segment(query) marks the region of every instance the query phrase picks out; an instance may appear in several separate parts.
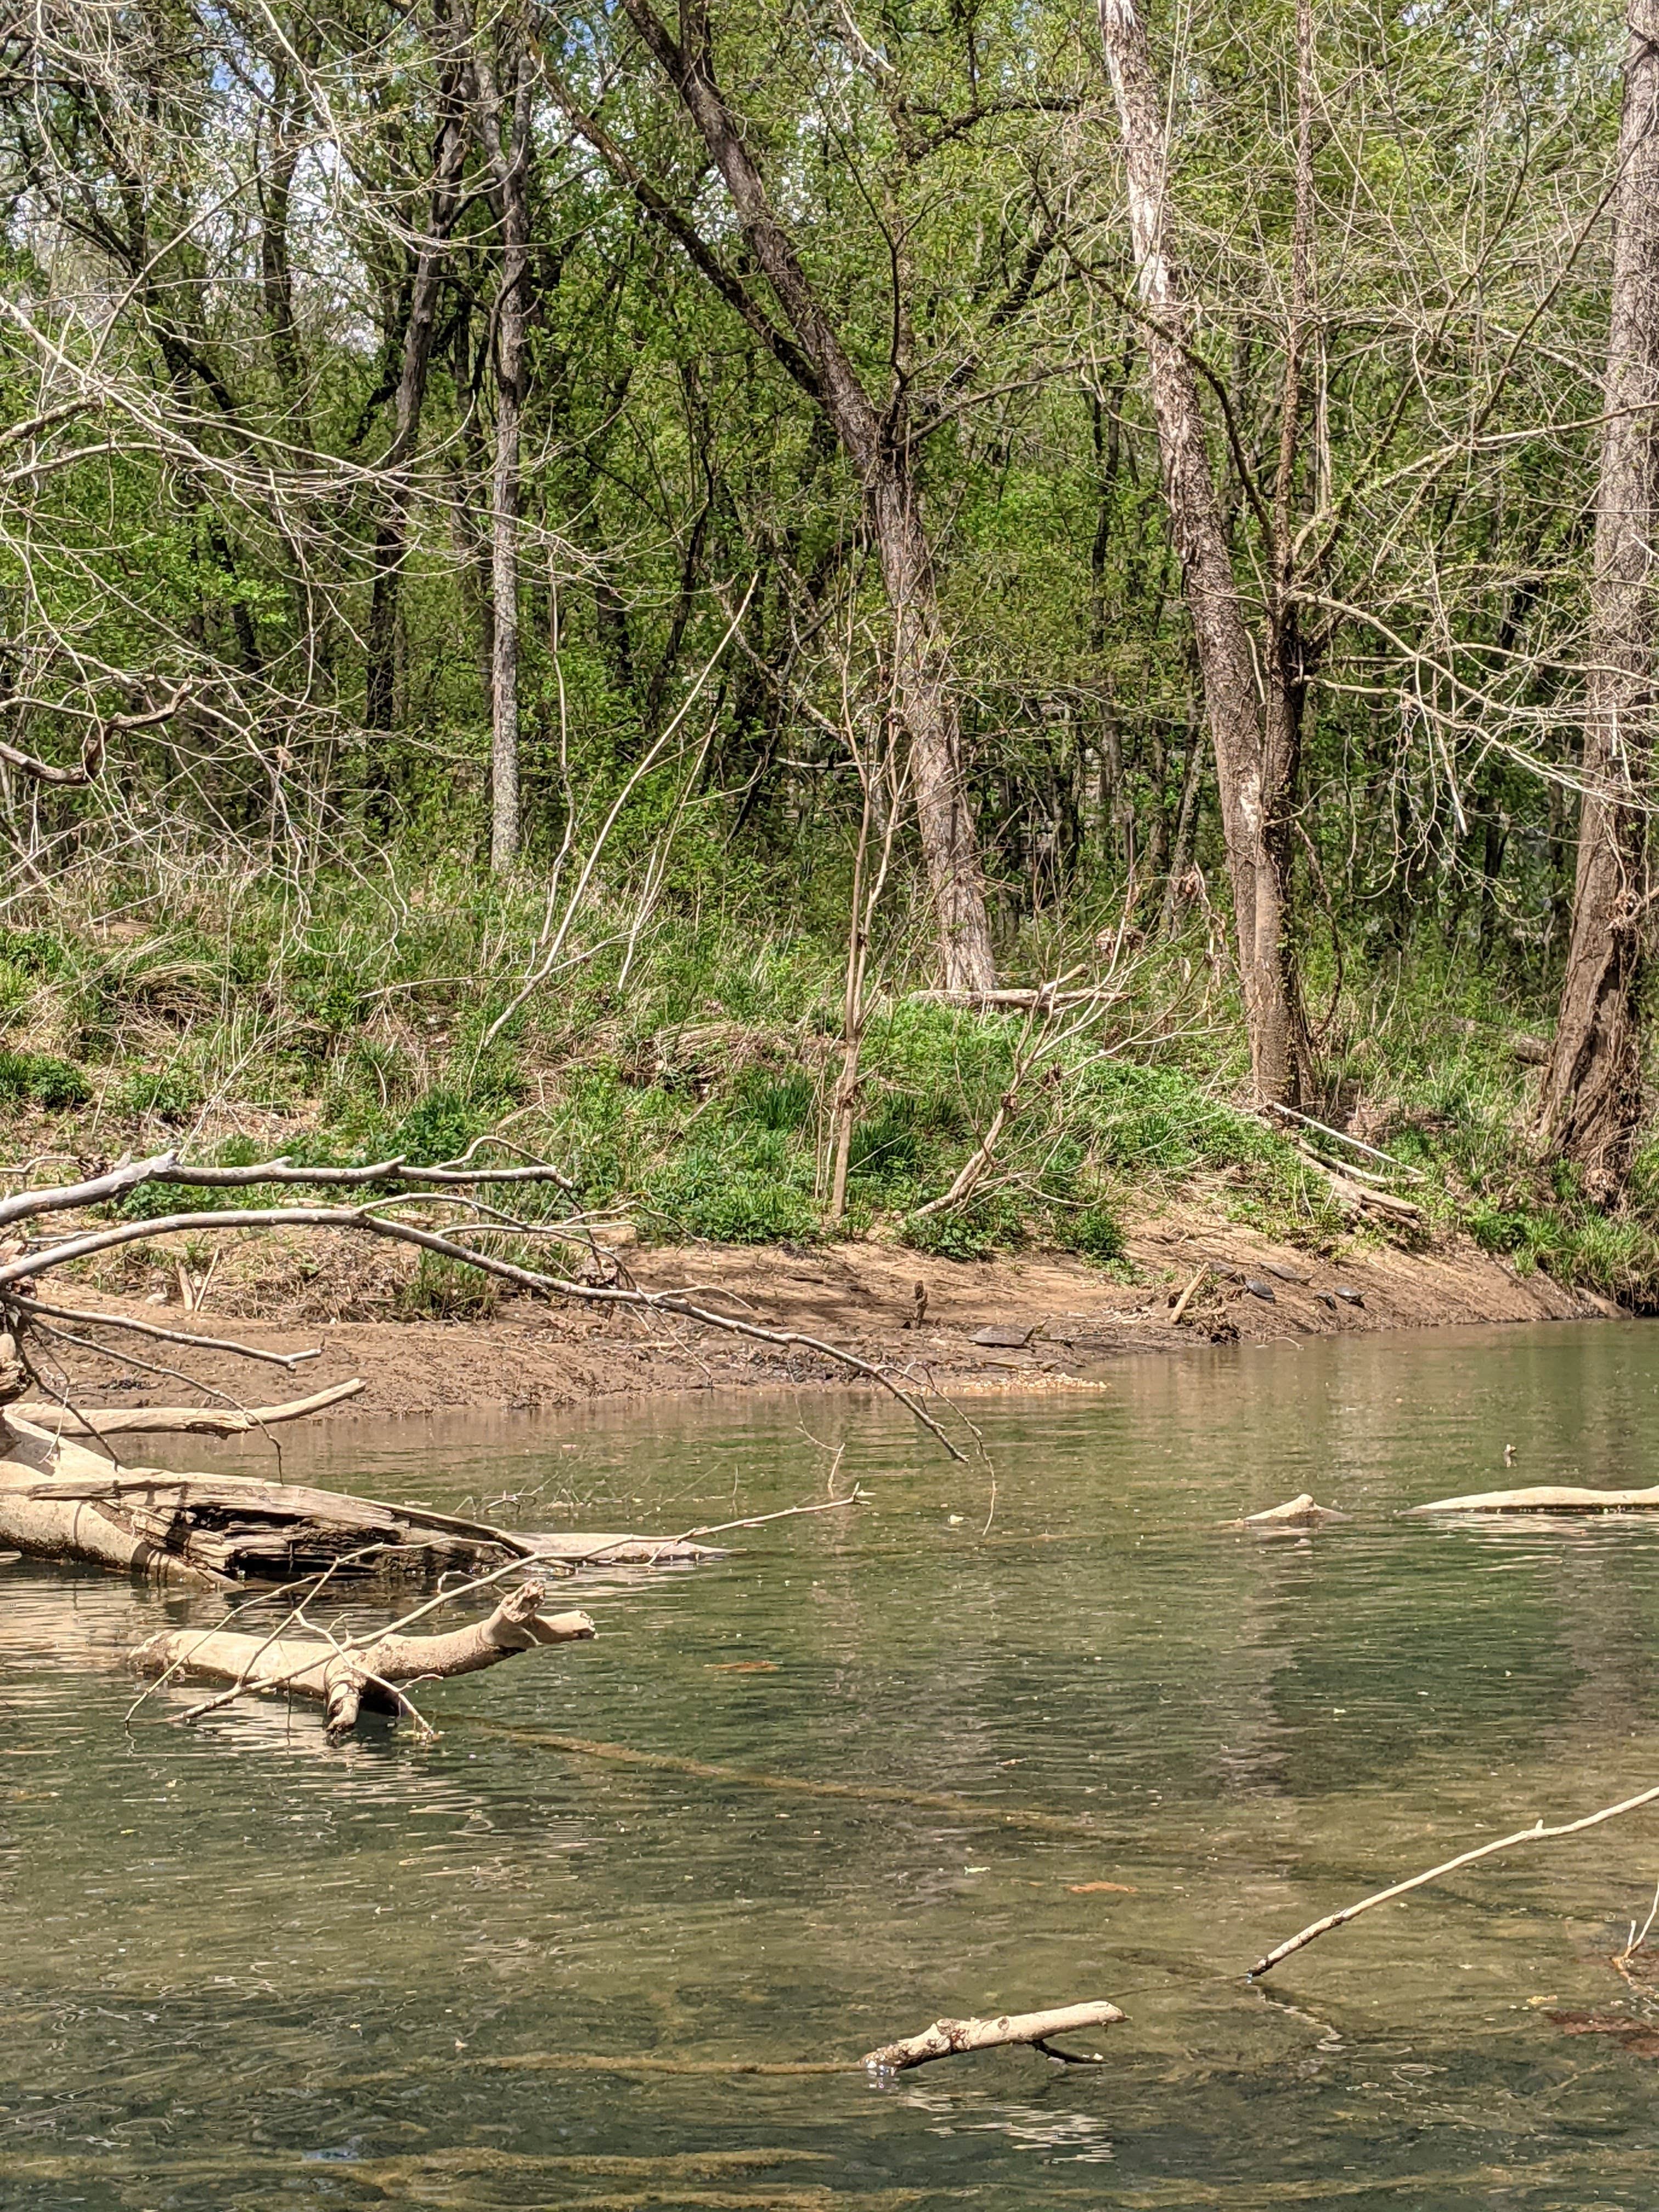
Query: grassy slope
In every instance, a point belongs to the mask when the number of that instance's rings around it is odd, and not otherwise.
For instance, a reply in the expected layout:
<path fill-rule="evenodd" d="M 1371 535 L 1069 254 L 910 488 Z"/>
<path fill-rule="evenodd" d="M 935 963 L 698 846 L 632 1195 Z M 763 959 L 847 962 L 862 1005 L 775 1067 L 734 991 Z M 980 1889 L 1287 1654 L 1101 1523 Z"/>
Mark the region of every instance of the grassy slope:
<path fill-rule="evenodd" d="M 179 1142 L 204 1158 L 446 1158 L 492 1130 L 566 1168 L 595 1213 L 628 1213 L 645 1236 L 734 1242 L 824 1236 L 828 1103 L 840 1054 L 841 971 L 833 945 L 759 925 L 750 913 L 659 914 L 629 947 L 628 917 L 592 912 L 580 953 L 491 1043 L 483 1035 L 522 976 L 540 909 L 471 876 L 431 872 L 318 885 L 303 902 L 246 882 L 132 896 L 118 914 L 57 900 L 0 933 L 0 1098 L 19 1119 L 13 1155 L 104 1156 Z M 988 1188 L 961 1212 L 916 1223 L 912 1210 L 945 1188 L 996 1109 L 1024 1030 L 1020 1018 L 949 1011 L 887 991 L 869 1022 L 846 1231 L 894 1236 L 956 1257 L 1031 1242 L 1120 1264 L 1122 1219 L 1178 1190 L 1204 1189 L 1218 1208 L 1295 1243 L 1328 1249 L 1346 1232 L 1326 1180 L 1285 1139 L 1238 1106 L 1246 1061 L 1224 965 L 1197 937 L 1121 963 L 1121 997 L 1025 1096 Z M 1510 1012 L 1482 999 L 1480 982 L 1424 967 L 1346 991 L 1325 1035 L 1334 1112 L 1423 1176 L 1413 1191 L 1433 1225 L 1461 1225 L 1486 1249 L 1644 1304 L 1659 1291 L 1659 1152 L 1639 1163 L 1629 1211 L 1613 1219 L 1583 1204 L 1566 1176 L 1533 1158 L 1525 1138 L 1529 1079 L 1504 1048 Z M 448 1307 L 467 1294 L 428 1267 L 410 1291 L 416 1310 Z M 1044 964 L 1069 965 L 1064 944 L 1049 945 Z M 1101 962 L 1085 938 L 1070 953 Z"/>

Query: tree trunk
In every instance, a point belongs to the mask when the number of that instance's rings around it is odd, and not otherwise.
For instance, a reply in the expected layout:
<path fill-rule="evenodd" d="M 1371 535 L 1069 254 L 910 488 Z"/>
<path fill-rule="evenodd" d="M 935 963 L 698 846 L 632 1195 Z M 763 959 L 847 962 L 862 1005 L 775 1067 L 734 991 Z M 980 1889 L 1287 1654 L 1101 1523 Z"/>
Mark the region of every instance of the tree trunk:
<path fill-rule="evenodd" d="M 942 982 L 948 990 L 981 991 L 994 988 L 996 978 L 976 831 L 963 767 L 959 714 L 951 686 L 931 554 L 914 488 L 896 467 L 886 467 L 866 489 L 866 502 L 893 619 L 895 688 L 908 740 L 919 830 L 941 955 Z"/>
<path fill-rule="evenodd" d="M 1650 947 L 1650 853 L 1646 806 L 1656 644 L 1652 584 L 1654 532 L 1659 521 L 1659 3 L 1633 0 L 1620 131 L 1607 374 L 1597 507 L 1583 780 L 1571 929 L 1554 1046 L 1543 1082 L 1539 1126 L 1544 1142 L 1579 1165 L 1590 1194 L 1604 1200 L 1618 1195 L 1626 1175 L 1642 1113 L 1639 996 Z"/>
<path fill-rule="evenodd" d="M 793 343 L 769 324 L 774 352 L 824 412 L 859 481 L 893 617 L 896 690 L 910 744 L 920 830 L 939 945 L 942 981 L 950 988 L 976 992 L 995 987 L 995 970 L 976 836 L 962 764 L 959 716 L 950 685 L 934 568 L 909 464 L 901 396 L 884 417 L 872 404 L 767 194 L 745 131 L 716 82 L 706 16 L 683 10 L 683 44 L 676 42 L 648 0 L 623 0 L 629 20 L 679 95 L 721 174 L 750 251 L 787 318 Z M 713 266 L 707 246 L 669 216 L 675 234 L 701 266 Z M 613 162 L 621 157 L 584 118 L 586 132 Z M 757 303 L 747 299 L 739 312 L 759 313 Z M 664 220 L 659 206 L 648 196 L 644 204 Z"/>
<path fill-rule="evenodd" d="M 408 462 L 419 434 L 449 234 L 457 209 L 465 134 L 453 112 L 447 112 L 441 129 L 426 238 L 417 253 L 404 331 L 392 438 L 381 465 L 390 478 L 385 508 L 377 525 L 367 653 L 365 725 L 370 732 L 388 732 L 393 728 L 397 623 L 401 572 L 405 554 L 409 500 Z M 384 762 L 371 757 L 371 778 L 384 790 Z"/>
<path fill-rule="evenodd" d="M 515 867 L 520 849 L 519 697 L 519 607 L 520 439 L 529 260 L 528 182 L 531 77 L 527 50 L 515 40 L 510 67 L 511 100 L 497 83 L 481 37 L 475 43 L 473 70 L 480 97 L 475 106 L 480 141 L 490 172 L 501 244 L 501 266 L 495 301 L 495 443 L 491 488 L 491 599 L 493 617 L 489 684 L 491 711 L 491 866 L 498 874 Z"/>
<path fill-rule="evenodd" d="M 1284 702 L 1269 731 L 1211 467 L 1194 372 L 1188 352 L 1193 319 L 1182 278 L 1166 246 L 1167 161 L 1163 114 L 1144 27 L 1131 0 L 1098 0 L 1102 35 L 1124 144 L 1130 230 L 1139 295 L 1147 316 L 1145 341 L 1166 498 L 1202 676 L 1235 910 L 1240 971 L 1256 1095 L 1261 1099 L 1297 1103 L 1304 1048 L 1297 981 L 1287 933 L 1289 848 L 1285 831 L 1296 751 Z"/>

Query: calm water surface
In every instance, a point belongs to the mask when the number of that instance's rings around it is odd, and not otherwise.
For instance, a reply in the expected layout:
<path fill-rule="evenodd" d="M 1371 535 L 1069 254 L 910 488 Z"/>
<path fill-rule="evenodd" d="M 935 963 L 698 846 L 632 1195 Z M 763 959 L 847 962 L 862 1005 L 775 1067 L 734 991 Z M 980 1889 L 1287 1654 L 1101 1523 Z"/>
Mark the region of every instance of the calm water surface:
<path fill-rule="evenodd" d="M 10 2211 L 317 2207 L 1147 2207 L 1647 2208 L 1659 2199 L 1659 2066 L 1602 2036 L 1567 2036 L 1548 2013 L 1640 2008 L 1606 1962 L 1659 1879 L 1659 1815 L 1480 1867 L 1329 1938 L 1254 1989 L 1239 1970 L 1310 1917 L 1504 1829 L 1591 1808 L 1659 1778 L 1659 1522 L 1434 1526 L 1398 1517 L 1418 1501 L 1510 1481 L 1659 1480 L 1659 1336 L 1622 1325 L 1361 1340 L 1123 1364 L 1092 1394 L 975 1403 L 998 1483 L 989 1534 L 988 1474 L 945 1462 L 892 1408 L 863 1401 L 663 1401 L 623 1418 L 337 1428 L 284 1449 L 289 1474 L 551 1527 L 676 1528 L 821 1496 L 834 1459 L 874 1494 L 860 1510 L 755 1530 L 738 1556 L 693 1574 L 583 1577 L 599 1639 L 428 1692 L 443 1741 L 425 1751 L 379 1723 L 332 1751 L 308 1713 L 244 1708 L 186 1732 L 169 1692 L 124 1727 L 125 1645 L 201 1607 L 90 1574 L 0 1566 L 0 2202 Z M 726 2062 L 842 2059 L 946 2014 L 1098 1996 L 1124 2007 L 1104 2067 L 1060 2069 L 1027 2051 L 949 2062 L 881 2086 L 847 2074 L 738 2074 Z M 1215 1525 L 1306 1488 L 1355 1516 L 1309 1540 L 1256 1541 Z M 710 1776 L 570 1748 L 571 1737 L 737 1771 Z"/>

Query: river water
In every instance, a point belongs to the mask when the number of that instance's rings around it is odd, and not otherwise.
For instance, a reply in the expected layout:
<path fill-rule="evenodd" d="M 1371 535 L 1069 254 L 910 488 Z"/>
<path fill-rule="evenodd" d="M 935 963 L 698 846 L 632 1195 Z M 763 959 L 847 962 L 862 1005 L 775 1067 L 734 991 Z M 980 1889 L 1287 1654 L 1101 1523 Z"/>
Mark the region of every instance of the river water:
<path fill-rule="evenodd" d="M 1605 2208 L 1659 2198 L 1659 2060 L 1581 2020 L 1645 2012 L 1608 1963 L 1659 1880 L 1659 1812 L 1478 1867 L 1327 1938 L 1255 1987 L 1242 1970 L 1316 1914 L 1539 1816 L 1567 1817 L 1659 1780 L 1659 1520 L 1437 1525 L 1400 1517 L 1412 1503 L 1508 1480 L 1640 1484 L 1659 1478 L 1659 1364 L 1651 1329 L 1632 1324 L 1353 1339 L 1120 1364 L 1091 1392 L 972 1401 L 994 1474 L 951 1464 L 891 1406 L 862 1398 L 664 1399 L 641 1411 L 510 1423 L 336 1426 L 284 1447 L 289 1475 L 549 1527 L 678 1530 L 865 1486 L 866 1504 L 752 1530 L 732 1558 L 692 1572 L 588 1574 L 558 1598 L 592 1612 L 599 1638 L 430 1690 L 434 1747 L 378 1722 L 331 1751 L 309 1711 L 248 1705 L 186 1730 L 170 1690 L 134 1716 L 119 1652 L 143 1632 L 213 1611 L 92 1574 L 0 1565 L 0 2202 L 11 2212 L 240 2212 L 240 2208 L 1052 2207 Z M 1100 1997 L 1123 2007 L 1097 2068 L 996 2051 L 873 2083 L 860 2071 L 738 2071 L 845 2060 L 938 2016 Z M 1354 1516 L 1307 1540 L 1261 1540 L 1216 1525 L 1305 1489 Z M 268 1467 L 268 1456 L 189 1443 L 170 1462 Z"/>

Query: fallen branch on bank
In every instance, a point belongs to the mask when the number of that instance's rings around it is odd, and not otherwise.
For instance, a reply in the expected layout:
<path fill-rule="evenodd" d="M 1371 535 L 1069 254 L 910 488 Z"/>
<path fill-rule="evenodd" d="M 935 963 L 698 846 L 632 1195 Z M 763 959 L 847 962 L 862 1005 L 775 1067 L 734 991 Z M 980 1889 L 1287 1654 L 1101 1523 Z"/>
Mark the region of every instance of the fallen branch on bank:
<path fill-rule="evenodd" d="M 1097 2001 L 1042 2011 L 991 2018 L 939 2019 L 921 2033 L 866 2052 L 861 2063 L 867 2069 L 879 2073 L 902 2071 L 949 2056 L 1013 2045 L 1030 2045 L 1057 2059 L 1073 2063 L 1102 2063 L 1102 2053 L 1079 2055 L 1051 2048 L 1049 2039 L 1123 2021 L 1125 2015 L 1110 2002 Z"/>
<path fill-rule="evenodd" d="M 1412 1168 L 1380 1149 L 1275 1100 L 1267 1101 L 1269 1109 L 1296 1124 L 1386 1165 L 1395 1173 L 1415 1183 L 1425 1180 L 1420 1170 Z"/>
<path fill-rule="evenodd" d="M 595 1632 L 590 1616 L 581 1611 L 541 1618 L 544 1584 L 530 1579 L 505 1595 L 487 1619 L 448 1633 L 413 1638 L 389 1629 L 362 1643 L 337 1643 L 316 1635 L 301 1638 L 281 1633 L 264 1638 L 236 1631 L 172 1632 L 150 1639 L 133 1654 L 139 1672 L 228 1684 L 235 1694 L 280 1692 L 322 1700 L 327 1735 L 337 1738 L 355 1728 L 362 1707 L 413 1712 L 403 1686 L 474 1673 L 538 1646 L 591 1639 Z M 198 1714 L 225 1701 L 211 1700 Z"/>
<path fill-rule="evenodd" d="M 100 1409 L 91 1416 L 67 1406 L 20 1401 L 6 1408 L 8 1415 L 52 1435 L 101 1438 L 115 1434 L 205 1434 L 221 1437 L 244 1434 L 308 1416 L 359 1395 L 366 1386 L 362 1378 L 337 1382 L 301 1400 L 255 1408 L 158 1407 Z"/>
<path fill-rule="evenodd" d="M 1247 1978 L 1258 1978 L 1324 1935 L 1342 1927 L 1365 1912 L 1498 1853 L 1526 1844 L 1572 1836 L 1658 1802 L 1658 1784 L 1617 1803 L 1569 1822 L 1547 1827 L 1541 1818 L 1530 1828 L 1517 1831 L 1464 1853 L 1315 1922 L 1264 1955 L 1249 1969 Z"/>
<path fill-rule="evenodd" d="M 1387 1190 L 1354 1179 L 1360 1171 L 1339 1169 L 1308 1146 L 1298 1141 L 1294 1147 L 1299 1158 L 1324 1175 L 1338 1200 L 1354 1209 L 1369 1208 L 1405 1224 L 1420 1224 L 1423 1218 L 1421 1207 Z"/>
<path fill-rule="evenodd" d="M 550 1184 L 568 1194 L 569 1180 L 545 1162 L 495 1168 L 471 1165 L 471 1154 L 437 1167 L 413 1167 L 396 1158 L 359 1168 L 304 1167 L 283 1158 L 236 1169 L 186 1164 L 167 1152 L 75 1184 L 21 1192 L 0 1201 L 0 1227 L 111 1204 L 149 1182 L 235 1191 L 282 1184 L 375 1190 L 359 1204 L 233 1207 L 109 1222 L 36 1243 L 0 1259 L 0 1328 L 9 1329 L 26 1359 L 28 1330 L 52 1327 L 33 1291 L 40 1275 L 119 1249 L 179 1236 L 216 1237 L 236 1231 L 307 1228 L 391 1240 L 471 1269 L 532 1296 L 662 1316 L 785 1352 L 802 1352 L 887 1391 L 960 1462 L 969 1457 L 915 1395 L 883 1365 L 824 1340 L 715 1310 L 684 1291 L 649 1291 L 623 1279 L 598 1282 L 571 1279 L 503 1257 L 500 1247 L 570 1232 L 570 1224 L 524 1220 L 483 1202 L 474 1186 Z M 442 1230 L 405 1218 L 397 1209 L 415 1204 L 447 1206 Z M 116 1317 L 83 1312 L 72 1316 L 80 1326 L 122 1328 Z M 583 1249 L 612 1260 L 584 1229 L 580 1238 Z"/>

